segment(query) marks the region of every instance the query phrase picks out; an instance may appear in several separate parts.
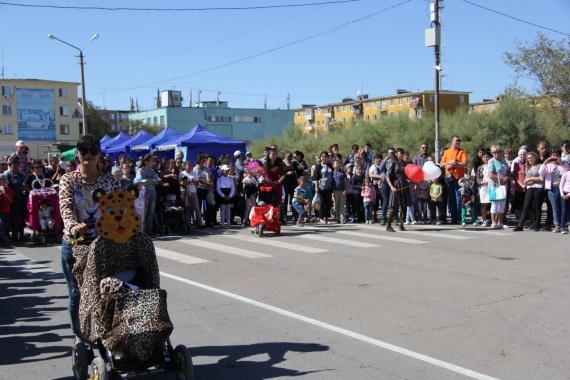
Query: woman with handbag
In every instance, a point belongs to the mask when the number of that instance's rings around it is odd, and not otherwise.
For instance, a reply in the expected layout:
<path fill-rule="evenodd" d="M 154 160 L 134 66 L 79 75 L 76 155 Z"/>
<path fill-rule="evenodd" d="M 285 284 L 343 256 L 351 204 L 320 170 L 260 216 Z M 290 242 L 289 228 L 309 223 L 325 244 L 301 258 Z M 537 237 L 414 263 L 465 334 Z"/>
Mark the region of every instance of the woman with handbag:
<path fill-rule="evenodd" d="M 507 228 L 502 223 L 506 205 L 507 193 L 507 186 L 509 179 L 509 174 L 510 170 L 509 165 L 503 156 L 501 147 L 497 145 L 493 145 L 491 148 L 491 152 L 493 156 L 488 162 L 488 179 L 489 196 L 491 203 L 491 220 L 493 229 L 498 229 Z"/>

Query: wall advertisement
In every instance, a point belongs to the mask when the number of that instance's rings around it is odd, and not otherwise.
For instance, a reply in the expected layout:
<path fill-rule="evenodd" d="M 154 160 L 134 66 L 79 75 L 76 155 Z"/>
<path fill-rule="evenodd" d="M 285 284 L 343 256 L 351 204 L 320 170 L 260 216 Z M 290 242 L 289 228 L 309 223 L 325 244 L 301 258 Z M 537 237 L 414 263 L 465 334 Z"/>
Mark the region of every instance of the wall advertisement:
<path fill-rule="evenodd" d="M 40 89 L 17 88 L 16 93 L 18 108 L 18 139 L 26 141 L 52 141 L 56 140 L 54 103 L 55 99 L 54 94 L 54 90 Z"/>

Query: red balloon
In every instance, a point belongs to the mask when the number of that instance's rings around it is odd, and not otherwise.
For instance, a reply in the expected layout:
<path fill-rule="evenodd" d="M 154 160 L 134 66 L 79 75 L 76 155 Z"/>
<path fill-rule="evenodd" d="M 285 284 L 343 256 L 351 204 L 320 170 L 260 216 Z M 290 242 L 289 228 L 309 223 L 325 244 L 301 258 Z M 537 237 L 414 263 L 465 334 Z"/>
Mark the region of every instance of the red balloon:
<path fill-rule="evenodd" d="M 409 180 L 416 183 L 421 182 L 424 180 L 424 173 L 422 168 L 414 164 L 409 164 L 405 166 L 405 173 Z"/>

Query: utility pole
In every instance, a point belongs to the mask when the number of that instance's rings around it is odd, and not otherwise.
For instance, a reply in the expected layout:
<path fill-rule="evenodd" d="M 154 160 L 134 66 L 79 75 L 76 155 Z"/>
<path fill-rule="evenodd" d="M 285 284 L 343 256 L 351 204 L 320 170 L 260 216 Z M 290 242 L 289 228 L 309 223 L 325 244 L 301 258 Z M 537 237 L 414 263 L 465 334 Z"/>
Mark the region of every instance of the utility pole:
<path fill-rule="evenodd" d="M 440 73 L 441 69 L 440 64 L 440 56 L 441 26 L 439 22 L 439 17 L 440 1 L 444 0 L 434 0 L 434 4 L 430 4 L 430 14 L 431 28 L 425 31 L 425 38 L 426 46 L 430 47 L 433 46 L 435 59 L 434 67 L 435 87 L 435 154 L 436 162 L 439 163 L 440 157 L 440 137 L 439 132 L 440 110 L 439 98 L 440 96 Z"/>

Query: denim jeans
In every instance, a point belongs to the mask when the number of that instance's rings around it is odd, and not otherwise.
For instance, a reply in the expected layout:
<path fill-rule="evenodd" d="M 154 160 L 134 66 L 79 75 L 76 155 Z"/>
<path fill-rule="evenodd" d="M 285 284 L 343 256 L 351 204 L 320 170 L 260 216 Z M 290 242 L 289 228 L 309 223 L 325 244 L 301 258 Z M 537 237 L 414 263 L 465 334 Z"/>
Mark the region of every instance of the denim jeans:
<path fill-rule="evenodd" d="M 390 189 L 390 188 L 388 184 L 386 180 L 382 181 L 381 189 L 382 197 L 382 202 L 381 219 L 385 221 L 387 217 L 388 205 L 389 205 Z"/>
<path fill-rule="evenodd" d="M 457 223 L 461 218 L 461 197 L 457 191 L 459 188 L 458 182 L 459 181 L 455 180 L 450 183 L 444 180 L 447 191 L 447 196 L 449 212 L 451 216 L 450 218 L 452 223 Z"/>
<path fill-rule="evenodd" d="M 69 297 L 68 304 L 68 308 L 71 326 L 73 333 L 77 336 L 81 336 L 79 317 L 79 311 L 80 295 L 77 281 L 71 272 L 76 261 L 73 256 L 72 245 L 71 241 L 63 240 L 62 243 L 61 256 L 62 268 L 68 290 Z"/>
<path fill-rule="evenodd" d="M 547 190 L 548 197 L 550 201 L 552 207 L 553 221 L 556 226 L 561 226 L 561 216 L 565 211 L 565 203 L 563 207 L 562 199 L 560 195 L 559 185 L 551 185 L 551 189 Z"/>
<path fill-rule="evenodd" d="M 373 217 L 373 212 L 374 202 L 370 202 L 367 201 L 363 202 L 365 214 L 365 220 L 368 221 L 372 221 Z"/>
<path fill-rule="evenodd" d="M 146 229 L 146 234 L 152 234 L 153 223 L 157 199 L 157 195 L 156 190 L 147 190 L 145 193 L 147 208 L 145 217 Z"/>
<path fill-rule="evenodd" d="M 303 204 L 298 203 L 296 202 L 292 202 L 292 205 L 301 218 L 304 218 L 308 216 L 308 214 L 305 210 Z"/>

